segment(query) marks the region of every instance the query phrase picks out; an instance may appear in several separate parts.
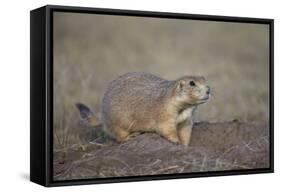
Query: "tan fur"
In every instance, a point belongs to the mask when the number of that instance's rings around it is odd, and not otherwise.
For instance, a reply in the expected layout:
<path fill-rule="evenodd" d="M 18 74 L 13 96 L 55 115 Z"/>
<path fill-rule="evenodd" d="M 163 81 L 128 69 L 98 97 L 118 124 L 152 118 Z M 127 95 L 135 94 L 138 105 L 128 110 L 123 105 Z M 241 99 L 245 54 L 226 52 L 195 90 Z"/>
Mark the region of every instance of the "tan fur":
<path fill-rule="evenodd" d="M 90 125 L 95 127 L 100 125 L 100 121 L 97 117 L 93 116 L 87 120 L 90 122 L 88 122 Z"/>
<path fill-rule="evenodd" d="M 191 118 L 189 117 L 193 117 L 191 116 L 188 117 L 191 119 L 187 119 L 185 122 L 180 123 L 182 124 L 179 124 L 177 128 L 178 134 L 179 139 L 182 144 L 187 145 L 189 144 L 192 131 L 192 129 L 193 123 Z"/>
<path fill-rule="evenodd" d="M 196 76 L 185 76 L 173 81 L 169 81 L 150 74 L 149 73 L 128 73 L 119 77 L 110 83 L 104 95 L 102 103 L 101 122 L 97 122 L 97 118 L 93 116 L 88 119 L 94 118 L 93 125 L 101 123 L 105 131 L 119 142 L 125 141 L 138 134 L 146 132 L 155 132 L 166 138 L 173 143 L 180 143 L 188 146 L 190 140 L 193 122 L 192 117 L 194 111 L 198 105 L 204 103 L 208 100 L 210 92 L 210 88 L 206 85 L 206 81 L 204 77 Z"/>

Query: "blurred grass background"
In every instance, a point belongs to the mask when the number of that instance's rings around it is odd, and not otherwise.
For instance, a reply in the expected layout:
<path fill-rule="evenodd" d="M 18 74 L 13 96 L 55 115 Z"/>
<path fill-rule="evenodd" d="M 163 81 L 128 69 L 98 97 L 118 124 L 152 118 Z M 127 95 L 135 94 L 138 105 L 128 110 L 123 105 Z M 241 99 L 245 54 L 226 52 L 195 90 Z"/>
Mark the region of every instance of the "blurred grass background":
<path fill-rule="evenodd" d="M 163 78 L 172 80 L 184 75 L 202 75 L 206 77 L 214 95 L 207 104 L 200 106 L 196 112 L 195 121 L 223 122 L 235 119 L 246 122 L 268 122 L 269 118 L 269 26 L 261 24 L 184 20 L 103 15 L 56 12 L 54 16 L 54 114 L 55 146 L 69 144 L 71 134 L 65 134 L 77 126 L 78 114 L 74 105 L 77 101 L 84 103 L 98 113 L 100 109 L 100 103 L 107 84 L 118 76 L 127 72 L 140 71 L 148 72 L 159 76 Z"/>

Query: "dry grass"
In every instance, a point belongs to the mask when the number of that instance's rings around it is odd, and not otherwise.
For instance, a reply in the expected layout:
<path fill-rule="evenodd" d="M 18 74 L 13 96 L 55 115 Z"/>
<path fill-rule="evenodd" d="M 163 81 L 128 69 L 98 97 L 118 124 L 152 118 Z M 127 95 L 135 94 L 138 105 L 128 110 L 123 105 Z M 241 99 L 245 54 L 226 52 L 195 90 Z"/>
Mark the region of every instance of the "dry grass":
<path fill-rule="evenodd" d="M 68 151 L 73 148 L 81 148 L 93 138 L 100 138 L 94 143 L 99 143 L 108 139 L 103 132 L 93 132 L 90 128 L 78 126 L 78 115 L 74 103 L 78 101 L 87 104 L 98 114 L 102 97 L 108 83 L 119 75 L 134 71 L 142 71 L 151 73 L 167 79 L 175 79 L 184 75 L 204 75 L 208 80 L 214 96 L 208 103 L 199 107 L 195 117 L 195 121 L 221 122 L 230 121 L 236 119 L 242 122 L 268 122 L 269 116 L 269 31 L 268 25 L 233 23 L 159 19 L 153 18 L 149 19 L 138 17 L 104 16 L 98 15 L 62 13 L 55 13 L 54 28 L 54 135 L 54 151 Z M 160 172 L 175 170 L 180 172 L 185 170 L 177 164 L 159 168 Z M 220 167 L 229 166 L 223 162 L 219 161 L 216 166 Z M 202 170 L 207 170 L 204 163 L 200 165 Z M 221 140 L 221 146 L 225 142 Z"/>
<path fill-rule="evenodd" d="M 105 142 L 103 143 L 89 143 L 85 145 L 83 150 L 75 145 L 66 151 L 55 151 L 54 156 L 54 179 L 59 180 L 90 178 L 117 177 L 121 176 L 150 175 L 197 172 L 250 169 L 259 168 L 269 168 L 269 141 L 267 125 L 263 124 L 249 124 L 234 122 L 227 123 L 204 123 L 196 124 L 193 133 L 190 147 L 186 147 L 182 145 L 177 145 L 173 144 L 156 134 L 146 134 L 138 136 L 122 144 Z"/>

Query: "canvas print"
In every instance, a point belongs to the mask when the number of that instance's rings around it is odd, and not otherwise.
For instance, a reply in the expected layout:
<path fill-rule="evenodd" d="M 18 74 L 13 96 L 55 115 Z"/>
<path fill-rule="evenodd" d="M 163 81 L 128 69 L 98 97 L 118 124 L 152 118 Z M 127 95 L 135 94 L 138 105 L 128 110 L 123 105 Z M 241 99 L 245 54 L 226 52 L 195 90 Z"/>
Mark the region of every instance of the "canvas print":
<path fill-rule="evenodd" d="M 52 172 L 54 181 L 65 181 L 69 180 L 176 174 L 270 168 L 270 140 L 269 136 L 270 124 L 270 64 L 270 29 L 268 24 L 236 22 L 197 20 L 96 14 L 64 12 L 53 12 L 53 147 Z"/>

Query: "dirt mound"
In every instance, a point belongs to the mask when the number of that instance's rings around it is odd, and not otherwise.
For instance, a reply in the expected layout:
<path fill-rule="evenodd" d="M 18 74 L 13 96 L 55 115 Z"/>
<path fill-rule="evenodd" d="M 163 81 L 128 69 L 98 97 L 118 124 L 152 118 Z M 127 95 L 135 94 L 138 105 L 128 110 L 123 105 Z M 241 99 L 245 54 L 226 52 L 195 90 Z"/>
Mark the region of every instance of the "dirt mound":
<path fill-rule="evenodd" d="M 263 168 L 269 167 L 269 129 L 268 124 L 254 124 L 234 122 L 220 123 L 208 123 L 204 122 L 195 124 L 192 135 L 190 146 L 176 145 L 156 134 L 142 134 L 124 143 L 120 144 L 110 142 L 102 143 L 94 143 L 88 144 L 82 147 L 75 147 L 54 152 L 54 180 L 60 180 L 94 178 L 125 176 L 152 175 L 178 173 L 191 172 L 210 171 L 244 169 Z"/>

